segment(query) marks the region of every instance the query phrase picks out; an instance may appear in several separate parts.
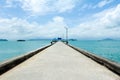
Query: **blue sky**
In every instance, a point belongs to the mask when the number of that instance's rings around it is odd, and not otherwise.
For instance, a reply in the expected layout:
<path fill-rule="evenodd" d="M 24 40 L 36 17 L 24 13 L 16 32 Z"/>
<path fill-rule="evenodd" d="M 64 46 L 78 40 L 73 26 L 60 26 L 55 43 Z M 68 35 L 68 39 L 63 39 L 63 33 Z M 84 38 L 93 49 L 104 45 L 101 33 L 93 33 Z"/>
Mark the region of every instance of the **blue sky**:
<path fill-rule="evenodd" d="M 120 39 L 120 0 L 0 0 L 0 38 L 13 39 L 23 39 L 42 38 L 51 38 L 60 37 L 65 38 L 65 27 L 68 27 L 69 31 L 69 38 L 86 39 L 100 39 L 109 38 Z"/>

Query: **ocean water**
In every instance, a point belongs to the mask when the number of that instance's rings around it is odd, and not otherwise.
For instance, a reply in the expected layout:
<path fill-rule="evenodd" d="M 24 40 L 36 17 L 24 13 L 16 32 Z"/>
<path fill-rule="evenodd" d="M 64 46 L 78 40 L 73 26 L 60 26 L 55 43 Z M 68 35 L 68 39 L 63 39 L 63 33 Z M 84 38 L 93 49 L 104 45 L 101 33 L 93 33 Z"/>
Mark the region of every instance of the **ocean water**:
<path fill-rule="evenodd" d="M 111 60 L 116 62 L 120 63 L 120 41 L 94 41 L 90 40 L 92 41 L 88 40 L 90 41 L 70 41 L 69 43 L 74 46 L 87 51 L 97 55 Z M 0 62 L 3 62 L 12 58 L 22 55 L 26 54 L 28 52 L 35 50 L 51 43 L 50 42 L 49 40 L 43 41 L 43 40 L 41 41 L 27 41 L 23 42 L 11 41 L 0 41 Z"/>
<path fill-rule="evenodd" d="M 108 59 L 115 62 L 120 63 L 120 41 L 117 41 L 113 40 L 115 41 L 109 40 L 94 41 L 90 40 L 92 41 L 88 40 L 90 41 L 70 41 L 69 43 L 73 45 L 74 46 L 87 51 L 97 55 Z"/>
<path fill-rule="evenodd" d="M 46 41 L 40 40 L 42 41 L 27 41 L 23 42 L 11 41 L 0 41 L 0 62 L 2 62 L 10 59 L 18 56 L 26 54 L 28 52 L 33 51 L 46 45 L 50 44 L 50 41 L 48 40 L 44 40 Z"/>

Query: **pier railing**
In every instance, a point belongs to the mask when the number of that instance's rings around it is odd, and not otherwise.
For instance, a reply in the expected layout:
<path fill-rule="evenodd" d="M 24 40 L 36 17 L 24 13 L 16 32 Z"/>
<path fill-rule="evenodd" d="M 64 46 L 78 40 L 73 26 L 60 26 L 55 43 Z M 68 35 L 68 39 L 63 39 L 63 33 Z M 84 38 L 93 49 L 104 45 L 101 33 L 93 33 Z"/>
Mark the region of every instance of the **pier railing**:
<path fill-rule="evenodd" d="M 6 61 L 0 64 L 0 75 L 11 69 L 19 64 L 33 56 L 39 52 L 51 46 L 52 45 L 48 45 L 39 49 L 29 53 L 15 58 L 11 60 Z"/>
<path fill-rule="evenodd" d="M 101 57 L 98 56 L 94 54 L 81 49 L 75 47 L 71 45 L 67 45 L 69 46 L 81 53 L 86 56 L 97 62 L 102 65 L 106 67 L 115 73 L 119 75 L 120 75 L 120 64 L 109 60 L 105 58 Z"/>

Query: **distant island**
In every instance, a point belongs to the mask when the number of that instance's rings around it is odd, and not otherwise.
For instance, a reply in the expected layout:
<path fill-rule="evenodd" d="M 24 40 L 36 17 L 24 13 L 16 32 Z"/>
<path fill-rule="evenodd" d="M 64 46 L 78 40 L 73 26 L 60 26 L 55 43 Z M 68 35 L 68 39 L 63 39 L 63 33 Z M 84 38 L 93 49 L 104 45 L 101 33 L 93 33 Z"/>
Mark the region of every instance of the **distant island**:
<path fill-rule="evenodd" d="M 105 40 L 110 41 L 115 40 L 110 38 L 104 38 L 106 39 L 102 39 Z"/>
<path fill-rule="evenodd" d="M 0 39 L 0 41 L 9 41 L 6 39 Z"/>
<path fill-rule="evenodd" d="M 77 41 L 77 39 L 69 39 L 69 41 Z"/>
<path fill-rule="evenodd" d="M 104 38 L 106 39 L 97 40 L 100 41 L 115 41 L 115 39 L 109 38 Z"/>
<path fill-rule="evenodd" d="M 22 42 L 26 40 L 17 40 L 18 42 Z"/>

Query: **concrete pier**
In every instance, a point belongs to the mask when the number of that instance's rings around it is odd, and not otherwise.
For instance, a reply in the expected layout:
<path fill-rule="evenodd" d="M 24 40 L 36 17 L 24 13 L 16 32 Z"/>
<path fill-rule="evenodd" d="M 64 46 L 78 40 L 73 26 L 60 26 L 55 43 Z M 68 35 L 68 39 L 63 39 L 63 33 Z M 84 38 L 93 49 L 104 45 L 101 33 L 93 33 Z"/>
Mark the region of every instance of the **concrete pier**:
<path fill-rule="evenodd" d="M 2 75 L 0 76 L 0 80 L 120 80 L 120 76 L 119 76 L 111 71 L 105 67 L 97 63 L 91 59 L 87 57 L 70 47 L 61 42 L 57 42 L 57 43 L 51 46 L 44 50 L 32 57 L 8 71 Z"/>

